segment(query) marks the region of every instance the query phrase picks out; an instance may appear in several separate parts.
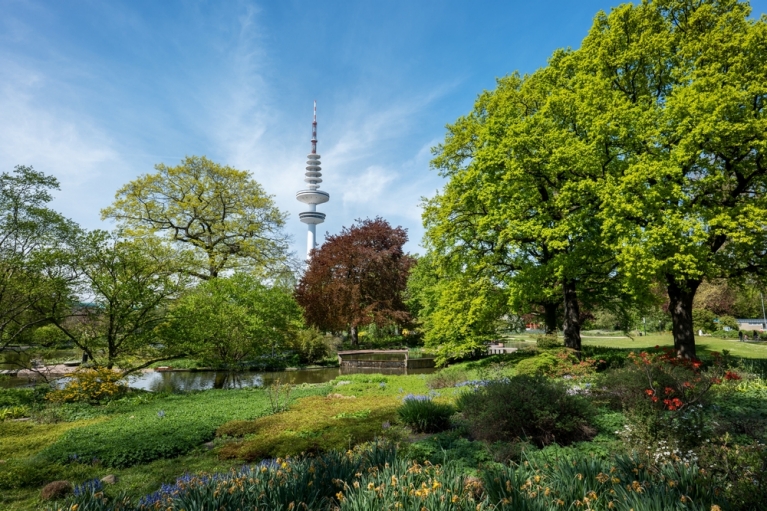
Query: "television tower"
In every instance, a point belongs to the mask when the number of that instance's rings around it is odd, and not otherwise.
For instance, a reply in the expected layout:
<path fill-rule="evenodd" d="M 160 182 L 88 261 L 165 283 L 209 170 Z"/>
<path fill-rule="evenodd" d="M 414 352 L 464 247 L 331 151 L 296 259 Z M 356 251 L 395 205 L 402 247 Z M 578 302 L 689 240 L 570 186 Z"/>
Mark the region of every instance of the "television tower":
<path fill-rule="evenodd" d="M 307 247 L 307 261 L 310 257 L 311 252 L 316 246 L 316 225 L 324 222 L 326 214 L 316 211 L 317 204 L 321 204 L 329 201 L 329 193 L 319 190 L 319 185 L 322 181 L 321 176 L 320 155 L 316 154 L 317 138 L 316 100 L 314 101 L 314 117 L 312 125 L 311 153 L 306 157 L 308 158 L 304 181 L 309 184 L 307 189 L 298 191 L 296 195 L 297 200 L 309 206 L 309 211 L 301 212 L 299 216 L 301 222 L 308 224 Z"/>

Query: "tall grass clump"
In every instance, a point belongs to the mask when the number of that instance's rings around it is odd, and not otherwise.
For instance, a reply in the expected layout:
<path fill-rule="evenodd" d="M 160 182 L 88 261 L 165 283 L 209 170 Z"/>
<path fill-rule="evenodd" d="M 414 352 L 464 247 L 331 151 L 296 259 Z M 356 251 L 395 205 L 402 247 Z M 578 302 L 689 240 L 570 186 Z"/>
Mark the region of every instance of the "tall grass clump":
<path fill-rule="evenodd" d="M 424 395 L 417 395 L 409 394 L 403 400 L 402 405 L 398 408 L 397 413 L 400 420 L 415 431 L 421 433 L 433 433 L 446 430 L 450 427 L 450 418 L 454 411 L 453 407 L 447 404 L 435 403 L 430 396 Z"/>
<path fill-rule="evenodd" d="M 488 501 L 496 503 L 496 510 L 513 511 L 547 511 L 555 509 L 582 509 L 650 511 L 686 510 L 705 511 L 721 509 L 716 502 L 720 500 L 711 486 L 706 483 L 697 466 L 693 464 L 673 463 L 649 466 L 636 456 L 620 455 L 608 461 L 582 455 L 577 457 L 556 460 L 532 459 L 519 464 L 496 466 L 483 473 L 483 484 Z"/>
<path fill-rule="evenodd" d="M 113 497 L 106 496 L 97 480 L 78 486 L 74 495 L 63 502 L 51 504 L 47 510 L 88 511 L 119 510 L 123 511 L 256 509 L 261 510 L 365 511 L 384 509 L 408 511 L 541 511 L 577 509 L 635 511 L 708 511 L 727 508 L 726 503 L 707 482 L 696 464 L 669 463 L 649 466 L 637 456 L 617 456 L 610 460 L 602 460 L 581 454 L 561 459 L 531 458 L 520 464 L 494 465 L 480 472 L 479 477 L 470 476 L 452 461 L 440 466 L 412 461 L 399 457 L 391 445 L 369 444 L 346 452 L 334 451 L 318 456 L 267 460 L 225 473 L 185 475 L 136 501 L 132 501 L 123 494 Z"/>

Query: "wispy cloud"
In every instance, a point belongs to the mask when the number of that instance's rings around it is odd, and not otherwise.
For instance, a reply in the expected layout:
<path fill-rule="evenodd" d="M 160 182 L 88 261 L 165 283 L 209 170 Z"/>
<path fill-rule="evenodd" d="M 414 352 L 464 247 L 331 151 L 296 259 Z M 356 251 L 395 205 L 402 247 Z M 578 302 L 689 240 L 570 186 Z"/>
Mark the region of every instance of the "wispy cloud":
<path fill-rule="evenodd" d="M 38 69 L 30 68 L 3 55 L 0 59 L 0 110 L 2 117 L 0 124 L 0 161 L 3 167 L 1 171 L 8 171 L 17 164 L 32 165 L 38 170 L 56 176 L 60 180 L 62 189 L 56 202 L 59 207 L 65 206 L 67 215 L 78 217 L 98 216 L 98 210 L 103 204 L 103 175 L 121 165 L 116 151 L 109 136 L 94 119 L 66 107 L 55 107 L 50 104 L 49 97 L 57 87 L 56 80 Z"/>

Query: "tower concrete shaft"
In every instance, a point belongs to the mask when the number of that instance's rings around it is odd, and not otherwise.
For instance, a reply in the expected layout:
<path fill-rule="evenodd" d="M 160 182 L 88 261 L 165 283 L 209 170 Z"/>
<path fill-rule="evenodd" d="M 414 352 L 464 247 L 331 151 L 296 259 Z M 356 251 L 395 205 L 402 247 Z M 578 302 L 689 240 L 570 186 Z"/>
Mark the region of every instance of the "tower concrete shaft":
<path fill-rule="evenodd" d="M 304 181 L 308 184 L 307 189 L 301 190 L 296 193 L 297 200 L 308 205 L 308 210 L 299 214 L 300 221 L 304 223 L 308 224 L 307 245 L 307 259 L 309 259 L 312 251 L 316 246 L 316 225 L 324 222 L 325 218 L 325 214 L 317 211 L 316 206 L 329 201 L 329 193 L 319 190 L 320 184 L 322 181 L 321 176 L 320 155 L 316 154 L 317 146 L 317 134 L 316 101 L 314 103 L 314 114 L 312 126 L 311 153 L 306 157 L 308 158 Z"/>

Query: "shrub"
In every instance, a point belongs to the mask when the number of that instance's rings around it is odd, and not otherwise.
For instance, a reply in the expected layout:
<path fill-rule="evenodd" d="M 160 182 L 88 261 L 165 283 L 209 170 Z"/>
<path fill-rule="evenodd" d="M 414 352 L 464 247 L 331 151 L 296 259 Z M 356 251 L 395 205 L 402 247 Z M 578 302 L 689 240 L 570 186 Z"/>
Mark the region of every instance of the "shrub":
<path fill-rule="evenodd" d="M 693 322 L 693 326 L 696 331 L 701 330 L 707 333 L 709 333 L 717 330 L 717 325 L 715 321 L 716 317 L 713 312 L 706 309 L 700 309 L 696 308 L 692 310 Z"/>
<path fill-rule="evenodd" d="M 605 364 L 604 360 L 597 361 L 590 358 L 581 359 L 571 350 L 563 349 L 556 351 L 546 351 L 534 357 L 522 360 L 517 364 L 516 369 L 517 374 L 533 376 L 538 375 L 544 375 L 552 377 L 561 377 L 565 376 L 576 377 L 587 376 L 593 374 L 600 363 Z"/>
<path fill-rule="evenodd" d="M 611 368 L 619 368 L 625 366 L 628 359 L 628 352 L 624 350 L 615 348 L 609 348 L 601 346 L 582 346 L 582 352 L 584 356 L 597 360 L 597 368 L 601 370 Z"/>
<path fill-rule="evenodd" d="M 534 357 L 521 360 L 516 366 L 516 374 L 532 376 L 549 374 L 557 363 L 557 359 L 551 353 L 545 352 Z"/>
<path fill-rule="evenodd" d="M 432 433 L 442 431 L 449 428 L 450 424 L 450 417 L 454 412 L 453 408 L 449 405 L 445 404 L 435 403 L 429 396 L 423 395 L 411 395 L 405 396 L 402 404 L 397 411 L 399 419 L 405 424 L 417 432 L 426 433 Z"/>
<path fill-rule="evenodd" d="M 38 460 L 33 459 L 31 460 L 10 460 L 3 464 L 0 473 L 0 489 L 7 489 L 30 488 L 38 487 L 61 476 L 59 472 L 62 466 Z"/>
<path fill-rule="evenodd" d="M 719 329 L 724 329 L 722 328 L 729 327 L 736 335 L 739 328 L 739 325 L 736 319 L 732 316 L 727 315 L 723 315 L 718 318 L 718 325 Z"/>
<path fill-rule="evenodd" d="M 504 380 L 489 382 L 484 386 L 477 387 L 475 391 L 462 394 L 458 399 L 458 405 L 468 423 L 469 431 L 475 438 L 489 442 L 504 441 L 528 440 L 540 446 L 556 442 L 563 445 L 579 440 L 589 439 L 595 432 L 589 425 L 591 410 L 588 402 L 579 396 L 568 395 L 566 386 L 562 383 L 552 381 L 544 377 L 521 375 Z"/>
<path fill-rule="evenodd" d="M 46 485 L 41 492 L 41 500 L 55 500 L 60 499 L 72 492 L 72 485 L 69 481 L 60 480 L 58 481 L 54 481 Z"/>
<path fill-rule="evenodd" d="M 47 384 L 33 388 L 0 388 L 0 407 L 7 407 L 28 405 L 32 405 L 41 402 L 51 390 Z"/>
<path fill-rule="evenodd" d="M 432 389 L 449 388 L 454 386 L 459 383 L 469 379 L 469 373 L 465 369 L 453 367 L 455 368 L 445 368 L 427 377 L 426 383 L 428 387 Z"/>
<path fill-rule="evenodd" d="M 764 444 L 755 442 L 747 445 L 731 444 L 727 436 L 705 444 L 699 449 L 699 459 L 697 464 L 707 473 L 707 485 L 726 495 L 732 510 L 743 510 L 762 509 L 767 499 L 767 448 Z"/>
<path fill-rule="evenodd" d="M 309 364 L 321 360 L 328 355 L 329 351 L 325 336 L 316 329 L 306 329 L 298 332 L 288 343 L 287 347 L 298 355 L 300 364 Z"/>
<path fill-rule="evenodd" d="M 101 367 L 93 369 L 81 368 L 71 375 L 71 379 L 63 389 L 53 390 L 45 398 L 55 402 L 87 402 L 96 403 L 116 397 L 126 391 L 127 387 L 124 383 L 122 375 L 110 369 Z"/>
<path fill-rule="evenodd" d="M 9 407 L 0 408 L 0 421 L 10 419 L 15 419 L 24 417 L 29 415 L 30 409 L 26 406 L 15 406 Z"/>
<path fill-rule="evenodd" d="M 702 361 L 677 358 L 672 348 L 657 348 L 651 352 L 631 353 L 628 358 L 632 363 L 625 368 L 605 373 L 598 386 L 614 408 L 620 407 L 625 410 L 630 423 L 623 436 L 628 440 L 645 442 L 665 439 L 680 443 L 682 447 L 690 447 L 700 442 L 710 430 L 710 417 L 706 410 L 707 395 L 712 386 L 728 380 L 740 380 L 738 373 L 725 369 L 725 360 L 717 353 L 712 353 L 713 358 L 709 370 L 704 370 Z"/>
<path fill-rule="evenodd" d="M 543 349 L 557 348 L 563 346 L 563 342 L 559 340 L 556 334 L 548 334 L 546 335 L 541 335 L 536 337 L 536 344 L 538 348 Z"/>

